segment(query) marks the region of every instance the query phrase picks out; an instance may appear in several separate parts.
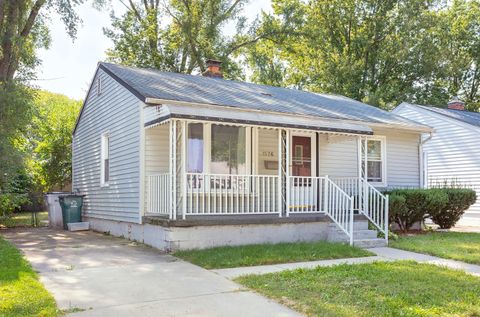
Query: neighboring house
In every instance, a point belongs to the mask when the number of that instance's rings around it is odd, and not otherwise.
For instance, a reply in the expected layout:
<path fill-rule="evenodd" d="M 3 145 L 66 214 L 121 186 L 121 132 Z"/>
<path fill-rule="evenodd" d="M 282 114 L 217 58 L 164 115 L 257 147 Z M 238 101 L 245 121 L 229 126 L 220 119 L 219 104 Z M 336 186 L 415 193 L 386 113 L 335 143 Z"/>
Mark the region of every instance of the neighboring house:
<path fill-rule="evenodd" d="M 341 240 L 362 245 L 384 244 L 375 231 L 369 230 L 367 218 L 379 232 L 387 233 L 388 198 L 378 190 L 389 187 L 419 187 L 421 171 L 419 160 L 419 146 L 422 133 L 431 132 L 430 128 L 388 112 L 342 96 L 320 94 L 222 79 L 218 63 L 209 61 L 209 70 L 204 77 L 134 68 L 105 63 L 99 64 L 73 133 L 73 191 L 85 194 L 84 217 L 90 222 L 93 229 L 127 237 L 164 249 L 193 248 L 218 245 L 324 239 Z"/>
<path fill-rule="evenodd" d="M 442 184 L 467 186 L 475 190 L 480 199 L 480 113 L 466 111 L 464 103 L 455 98 L 444 108 L 403 103 L 393 110 L 393 113 L 432 127 L 436 130 L 431 136 L 425 134 L 423 148 L 424 182 L 426 186 L 437 186 Z M 480 226 L 480 201 L 470 207 L 460 221 L 459 225 Z"/>

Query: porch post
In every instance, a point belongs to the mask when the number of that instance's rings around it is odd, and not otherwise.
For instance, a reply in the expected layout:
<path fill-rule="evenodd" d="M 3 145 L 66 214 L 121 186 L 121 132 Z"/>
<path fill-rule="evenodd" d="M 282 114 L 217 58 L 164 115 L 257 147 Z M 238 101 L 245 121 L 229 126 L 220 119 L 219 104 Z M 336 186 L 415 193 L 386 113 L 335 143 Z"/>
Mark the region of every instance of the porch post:
<path fill-rule="evenodd" d="M 285 158 L 285 162 L 286 166 L 285 165 L 286 175 L 286 191 L 285 189 L 286 197 L 286 209 L 285 213 L 286 217 L 289 217 L 290 203 L 290 190 L 291 192 L 290 183 L 290 139 L 291 131 L 288 129 L 286 129 L 286 148 L 285 152 L 286 152 Z"/>
<path fill-rule="evenodd" d="M 278 173 L 277 198 L 277 202 L 279 217 L 282 217 L 282 203 L 283 205 L 282 196 L 282 170 L 283 166 L 282 145 L 282 129 L 278 129 Z"/>
<path fill-rule="evenodd" d="M 364 165 L 363 163 L 364 169 L 364 178 L 362 181 L 364 192 L 363 191 L 364 199 L 364 203 L 363 210 L 366 214 L 368 211 L 369 201 L 367 184 L 368 180 L 368 158 L 367 154 L 368 150 L 368 141 L 366 137 L 365 137 L 363 141 L 364 147 L 363 146 L 364 152 Z"/>
<path fill-rule="evenodd" d="M 357 136 L 357 152 L 358 150 L 357 157 L 358 169 L 357 190 L 356 188 L 358 195 L 358 208 L 360 213 L 363 209 L 363 205 L 364 201 L 363 198 L 363 194 L 364 194 L 362 186 L 363 185 L 362 178 L 362 159 L 363 161 L 362 152 L 362 148 L 363 144 L 362 143 L 363 141 L 361 136 Z"/>
<path fill-rule="evenodd" d="M 187 137 L 186 133 L 187 129 L 186 130 L 187 123 L 184 121 L 181 122 L 182 126 L 182 137 L 181 160 L 182 190 L 181 196 L 182 202 L 182 219 L 186 219 L 187 203 L 187 185 L 186 162 L 186 149 Z"/>
<path fill-rule="evenodd" d="M 176 121 L 171 119 L 170 124 L 170 133 L 169 152 L 169 156 L 170 160 L 169 164 L 170 182 L 170 209 L 169 213 L 170 219 L 176 219 L 176 211 L 177 213 L 176 206 L 176 138 L 177 140 L 176 133 Z"/>

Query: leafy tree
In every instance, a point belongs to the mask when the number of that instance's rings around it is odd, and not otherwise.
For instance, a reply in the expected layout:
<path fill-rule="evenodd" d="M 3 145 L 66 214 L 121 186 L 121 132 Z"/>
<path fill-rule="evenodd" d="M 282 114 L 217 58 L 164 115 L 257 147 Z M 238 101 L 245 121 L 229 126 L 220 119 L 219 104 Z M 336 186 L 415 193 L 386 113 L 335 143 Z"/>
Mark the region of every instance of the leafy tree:
<path fill-rule="evenodd" d="M 184 73 L 202 72 L 206 70 L 205 60 L 209 58 L 219 59 L 223 62 L 224 74 L 229 78 L 241 76 L 241 72 L 234 60 L 234 53 L 240 49 L 259 40 L 263 35 L 257 35 L 254 24 L 247 27 L 245 18 L 241 16 L 242 8 L 248 0 L 167 0 L 163 2 L 157 1 L 138 1 L 130 0 L 127 5 L 128 11 L 121 17 L 112 16 L 112 28 L 104 30 L 105 34 L 114 41 L 114 47 L 107 52 L 109 60 L 123 64 L 141 67 L 150 67 L 162 70 Z M 221 29 L 228 23 L 235 23 L 238 33 L 234 36 L 226 36 Z"/>
<path fill-rule="evenodd" d="M 456 0 L 449 2 L 438 0 L 387 0 L 383 1 L 371 0 L 273 0 L 273 13 L 263 16 L 260 28 L 267 36 L 242 51 L 252 72 L 251 79 L 255 82 L 300 88 L 318 92 L 337 93 L 389 109 L 402 101 L 423 103 L 444 106 L 452 96 L 458 95 L 469 103 L 472 110 L 476 108 L 480 98 L 478 92 L 480 73 L 478 69 L 479 56 L 480 17 L 478 0 Z"/>
<path fill-rule="evenodd" d="M 24 203 L 24 193 L 14 189 L 19 176 L 25 172 L 25 158 L 27 153 L 21 146 L 21 141 L 26 130 L 26 126 L 30 122 L 33 111 L 33 101 L 35 94 L 33 90 L 28 84 L 28 80 L 34 78 L 34 69 L 40 62 L 37 55 L 37 48 L 48 48 L 50 42 L 49 31 L 46 23 L 51 13 L 57 11 L 64 23 L 68 34 L 74 39 L 80 19 L 73 9 L 77 5 L 84 2 L 84 0 L 0 0 L 0 213 L 5 213 Z M 98 3 L 103 0 L 93 0 Z"/>
<path fill-rule="evenodd" d="M 48 29 L 46 23 L 51 12 L 56 11 L 61 17 L 66 27 L 67 33 L 73 38 L 76 33 L 78 24 L 80 20 L 74 10 L 74 6 L 83 2 L 83 0 L 0 0 L 0 82 L 11 81 L 19 69 L 21 74 L 26 77 L 32 76 L 32 71 L 39 62 L 35 49 L 42 47 L 48 47 L 50 39 Z"/>
<path fill-rule="evenodd" d="M 444 104 L 453 96 L 457 95 L 466 102 L 467 107 L 471 110 L 480 111 L 480 105 L 480 2 L 475 0 L 471 1 L 465 0 L 454 0 L 450 6 L 442 10 L 437 13 L 439 23 L 436 26 L 434 31 L 437 45 L 437 60 L 433 74 L 434 80 L 430 86 L 433 91 L 439 91 L 443 93 L 439 99 L 441 99 L 439 104 Z"/>
<path fill-rule="evenodd" d="M 38 91 L 35 100 L 35 111 L 31 122 L 28 127 L 28 132 L 23 140 L 23 147 L 26 153 L 31 153 L 27 160 L 27 167 L 36 183 L 42 191 L 50 191 L 56 189 L 61 189 L 70 184 L 71 176 L 71 153 L 72 133 L 81 105 L 81 101 L 73 100 L 63 95 L 53 93 L 45 91 Z"/>

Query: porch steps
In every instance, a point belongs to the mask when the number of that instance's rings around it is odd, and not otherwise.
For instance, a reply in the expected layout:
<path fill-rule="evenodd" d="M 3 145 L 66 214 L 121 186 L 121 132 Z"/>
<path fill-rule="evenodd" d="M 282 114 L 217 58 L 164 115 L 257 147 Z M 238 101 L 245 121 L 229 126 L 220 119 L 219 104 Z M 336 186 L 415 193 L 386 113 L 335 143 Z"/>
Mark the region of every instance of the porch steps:
<path fill-rule="evenodd" d="M 363 217 L 361 218 L 357 216 L 355 218 L 353 232 L 354 230 L 354 245 L 361 248 L 365 248 L 382 247 L 387 245 L 385 240 L 377 237 L 377 230 L 370 230 L 368 227 L 368 220 Z M 333 222 L 329 224 L 327 240 L 334 242 L 349 242 L 349 237 Z"/>

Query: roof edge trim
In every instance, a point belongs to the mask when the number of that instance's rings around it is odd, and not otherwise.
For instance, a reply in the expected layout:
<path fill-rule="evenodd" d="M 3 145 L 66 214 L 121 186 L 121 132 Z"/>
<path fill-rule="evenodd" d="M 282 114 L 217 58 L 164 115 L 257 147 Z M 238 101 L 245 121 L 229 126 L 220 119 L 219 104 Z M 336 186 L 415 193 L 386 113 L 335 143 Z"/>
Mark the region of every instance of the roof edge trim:
<path fill-rule="evenodd" d="M 162 122 L 171 119 L 186 119 L 208 121 L 227 123 L 247 124 L 259 126 L 279 127 L 282 128 L 299 129 L 312 130 L 317 131 L 342 133 L 356 135 L 373 135 L 373 131 L 366 131 L 349 129 L 331 128 L 324 128 L 312 126 L 305 125 L 287 124 L 278 124 L 270 122 L 257 121 L 249 120 L 239 120 L 223 118 L 204 116 L 191 115 L 175 114 L 170 114 L 145 123 L 143 127 L 148 127 Z"/>
<path fill-rule="evenodd" d="M 255 112 L 268 113 L 272 114 L 289 116 L 294 117 L 305 117 L 312 118 L 309 116 L 298 114 L 280 112 L 259 110 L 255 109 L 246 109 L 230 106 L 216 104 L 212 104 L 196 102 L 192 102 L 182 101 L 171 99 L 164 99 L 147 97 L 145 100 L 146 104 L 151 106 L 161 104 L 166 104 L 170 103 L 180 105 L 187 105 L 212 107 L 216 107 L 231 108 L 239 111 L 250 112 Z M 321 117 L 319 116 L 315 118 L 337 121 L 347 123 L 366 125 L 370 127 L 374 127 L 393 128 L 413 131 L 420 132 L 430 132 L 434 130 L 432 128 L 424 125 L 407 125 L 372 122 L 357 120 L 346 119 L 342 119 L 326 117 Z"/>

